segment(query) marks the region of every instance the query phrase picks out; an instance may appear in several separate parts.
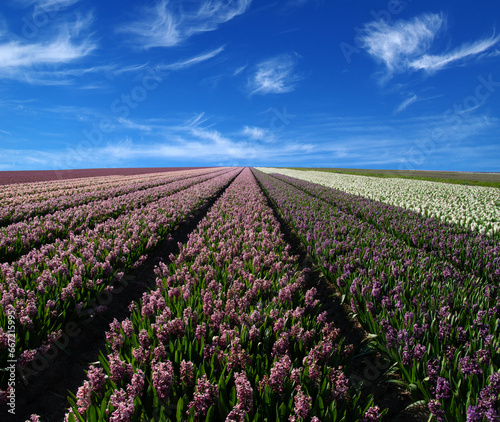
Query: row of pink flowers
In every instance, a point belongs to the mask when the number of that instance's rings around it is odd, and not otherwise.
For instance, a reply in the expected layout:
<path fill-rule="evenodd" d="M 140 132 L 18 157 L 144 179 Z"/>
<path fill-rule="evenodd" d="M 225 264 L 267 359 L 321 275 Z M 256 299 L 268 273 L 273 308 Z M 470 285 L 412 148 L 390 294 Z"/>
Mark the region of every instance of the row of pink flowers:
<path fill-rule="evenodd" d="M 138 183 L 167 178 L 171 175 L 176 177 L 176 175 L 187 174 L 206 171 L 210 171 L 212 168 L 198 169 L 184 169 L 172 172 L 171 170 L 163 172 L 148 172 L 136 174 L 119 175 L 94 176 L 66 179 L 61 180 L 57 179 L 46 181 L 0 185 L 0 199 L 3 201 L 16 201 L 16 203 L 21 203 L 15 198 L 22 196 L 28 200 L 32 199 L 36 201 L 46 199 L 51 196 L 65 196 L 68 192 L 79 193 L 90 190 L 98 190 L 115 186 L 123 186 L 135 183 Z"/>

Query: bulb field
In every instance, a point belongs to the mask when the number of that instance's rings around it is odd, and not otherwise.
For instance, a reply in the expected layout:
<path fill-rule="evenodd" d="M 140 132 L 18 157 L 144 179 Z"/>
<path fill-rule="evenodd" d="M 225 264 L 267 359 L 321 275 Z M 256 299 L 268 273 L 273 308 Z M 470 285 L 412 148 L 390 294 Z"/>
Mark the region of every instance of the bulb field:
<path fill-rule="evenodd" d="M 333 173 L 317 171 L 304 171 L 289 169 L 263 168 L 259 170 L 269 173 L 277 173 L 304 180 L 349 193 L 417 212 L 423 215 L 468 228 L 472 230 L 492 236 L 500 236 L 500 191 L 496 188 L 431 182 L 423 180 L 412 180 L 397 178 L 383 178 Z"/>
<path fill-rule="evenodd" d="M 39 361 L 47 361 L 68 334 L 98 317 L 110 320 L 97 360 L 87 362 L 83 383 L 67 392 L 64 411 L 58 421 L 261 421 L 362 422 L 414 420 L 457 422 L 500 421 L 500 294 L 500 255 L 498 189 L 452 187 L 447 193 L 440 183 L 385 179 L 370 183 L 336 174 L 277 169 L 205 168 L 156 173 L 106 176 L 5 185 L 0 187 L 0 369 L 0 416 L 17 420 L 53 420 L 36 412 L 21 419 L 12 417 L 12 397 L 21 394 L 38 375 Z M 123 281 L 156 253 L 153 281 L 115 317 L 98 299 L 104 295 L 119 297 Z M 378 369 L 383 379 L 371 389 L 357 376 L 361 357 L 379 356 L 389 363 Z M 328 306 L 337 299 L 348 316 L 364 332 L 364 340 L 357 344 L 345 331 L 346 324 Z M 374 390 L 397 386 L 405 405 L 397 409 Z M 178 242 L 179 227 L 199 218 L 184 242 Z M 161 255 L 161 244 L 178 244 L 177 252 Z M 332 295 L 322 294 L 320 284 L 328 285 Z"/>

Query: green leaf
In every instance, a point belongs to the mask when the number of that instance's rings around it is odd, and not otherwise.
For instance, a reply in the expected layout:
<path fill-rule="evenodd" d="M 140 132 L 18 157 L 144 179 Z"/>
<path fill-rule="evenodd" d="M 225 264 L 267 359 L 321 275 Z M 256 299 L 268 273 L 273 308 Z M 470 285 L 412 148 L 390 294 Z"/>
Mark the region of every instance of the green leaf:
<path fill-rule="evenodd" d="M 97 422 L 98 420 L 97 414 L 96 410 L 94 406 L 90 406 L 87 412 L 88 420 L 90 422 Z"/>
<path fill-rule="evenodd" d="M 413 408 L 418 407 L 427 403 L 426 400 L 419 400 L 409 405 L 405 408 L 405 412 L 407 410 L 411 410 Z"/>
<path fill-rule="evenodd" d="M 314 407 L 315 408 L 319 411 L 318 413 L 322 414 L 324 410 L 324 404 L 322 399 L 321 396 L 318 395 L 316 399 L 316 401 Z"/>
<path fill-rule="evenodd" d="M 233 386 L 231 390 L 230 399 L 230 406 L 233 407 L 235 406 L 237 401 L 236 388 Z"/>
<path fill-rule="evenodd" d="M 77 408 L 77 407 L 74 400 L 73 399 L 73 398 L 68 396 L 67 399 L 69 403 L 73 410 L 76 410 Z"/>
<path fill-rule="evenodd" d="M 178 400 L 177 404 L 176 413 L 176 418 L 178 422 L 181 422 L 183 418 L 184 414 L 183 410 L 184 408 L 184 401 L 182 397 Z"/>
<path fill-rule="evenodd" d="M 264 401 L 266 405 L 270 406 L 271 402 L 271 395 L 272 393 L 270 387 L 266 385 L 264 389 Z"/>
<path fill-rule="evenodd" d="M 210 422 L 214 417 L 215 409 L 213 405 L 208 409 L 207 414 L 205 420 L 206 422 Z"/>
<path fill-rule="evenodd" d="M 170 419 L 168 419 L 165 413 L 165 409 L 163 406 L 160 410 L 158 422 L 165 422 Z"/>
<path fill-rule="evenodd" d="M 260 422 L 262 419 L 260 414 L 260 410 L 258 407 L 255 411 L 254 418 L 253 417 L 253 422 Z"/>
<path fill-rule="evenodd" d="M 288 410 L 287 406 L 283 403 L 282 403 L 277 410 L 278 420 L 282 421 L 286 421 L 287 417 Z"/>
<path fill-rule="evenodd" d="M 220 394 L 218 404 L 219 404 L 218 408 L 220 416 L 224 421 L 229 412 L 230 411 L 227 403 L 224 397 L 224 394 Z M 219 392 L 222 393 L 222 391 Z"/>
<path fill-rule="evenodd" d="M 107 406 L 107 400 L 103 399 L 105 400 L 102 400 L 100 408 L 100 415 L 105 415 L 106 410 Z"/>

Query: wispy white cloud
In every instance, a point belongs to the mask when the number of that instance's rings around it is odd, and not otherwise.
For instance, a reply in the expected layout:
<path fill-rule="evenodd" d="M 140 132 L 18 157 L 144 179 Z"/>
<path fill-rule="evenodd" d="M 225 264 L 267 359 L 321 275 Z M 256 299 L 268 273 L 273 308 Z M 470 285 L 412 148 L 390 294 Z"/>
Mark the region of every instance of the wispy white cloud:
<path fill-rule="evenodd" d="M 452 142 L 469 138 L 480 135 L 489 129 L 496 127 L 498 128 L 499 123 L 499 119 L 490 117 L 485 115 L 477 115 L 477 116 L 465 114 L 465 115 L 448 116 L 435 124 L 433 128 L 433 133 L 438 134 L 441 141 L 445 140 Z"/>
<path fill-rule="evenodd" d="M 34 5 L 35 9 L 35 12 L 40 13 L 40 11 L 52 12 L 60 10 L 68 7 L 76 3 L 80 0 L 17 0 L 17 3 L 24 7 L 26 7 Z"/>
<path fill-rule="evenodd" d="M 158 65 L 157 68 L 159 70 L 180 70 L 192 66 L 210 59 L 218 55 L 224 50 L 224 45 L 218 48 L 198 55 L 185 60 L 170 64 L 162 65 Z"/>
<path fill-rule="evenodd" d="M 215 148 L 218 153 L 228 154 L 229 156 L 236 157 L 240 157 L 242 149 L 246 149 L 244 143 L 237 143 L 233 141 L 227 137 L 223 135 L 218 131 L 213 129 L 205 129 L 196 127 L 190 128 L 190 133 L 196 138 L 202 141 L 207 141 L 208 144 Z"/>
<path fill-rule="evenodd" d="M 168 0 L 161 0 L 153 7 L 147 7 L 142 10 L 142 18 L 118 29 L 119 32 L 132 34 L 135 38 L 134 42 L 146 49 L 154 47 L 170 47 L 175 46 L 192 36 L 199 33 L 216 30 L 219 25 L 229 21 L 235 17 L 244 13 L 251 4 L 251 0 L 237 0 L 229 2 L 218 0 L 206 0 L 201 3 L 192 2 L 192 7 L 186 6 L 186 2 L 179 3 L 177 7 L 172 6 Z"/>
<path fill-rule="evenodd" d="M 405 110 L 408 106 L 417 101 L 418 98 L 416 94 L 413 94 L 413 95 L 406 99 L 395 109 L 394 113 L 397 114 L 398 114 Z"/>
<path fill-rule="evenodd" d="M 123 128 L 128 129 L 132 129 L 147 132 L 151 132 L 154 128 L 155 127 L 151 125 L 139 124 L 128 119 L 120 118 L 119 117 L 118 122 L 122 127 Z"/>
<path fill-rule="evenodd" d="M 389 73 L 403 71 L 408 68 L 408 62 L 424 54 L 430 47 L 436 35 L 442 27 L 444 22 L 444 17 L 440 14 L 425 14 L 408 21 L 399 20 L 392 24 L 381 20 L 374 21 L 364 25 L 363 32 L 359 39 L 364 49 L 376 60 L 383 63 L 386 67 Z"/>
<path fill-rule="evenodd" d="M 37 101 L 35 99 L 19 100 L 13 99 L 9 99 L 11 100 L 0 100 L 0 108 L 4 108 L 8 109 L 12 111 L 24 111 L 26 107 L 26 106 Z"/>
<path fill-rule="evenodd" d="M 72 36 L 67 33 L 60 35 L 51 41 L 31 44 L 23 44 L 19 42 L 11 41 L 0 44 L 0 69 L 6 69 L 22 67 L 29 67 L 37 65 L 57 64 L 69 62 L 83 57 L 89 54 L 96 46 L 88 41 L 83 41 L 80 43 L 75 43 Z"/>
<path fill-rule="evenodd" d="M 116 65 L 110 65 L 113 69 L 113 73 L 118 75 L 121 74 L 125 73 L 141 71 L 147 68 L 149 64 L 149 62 L 142 64 L 136 64 L 132 65 L 124 66 L 120 68 L 116 69 Z"/>
<path fill-rule="evenodd" d="M 100 157 L 101 159 L 114 160 L 120 159 L 121 163 L 127 160 L 139 159 L 163 159 L 167 160 L 178 159 L 191 161 L 195 159 L 208 164 L 216 162 L 226 163 L 242 163 L 246 164 L 255 160 L 267 160 L 284 159 L 303 156 L 305 153 L 314 151 L 314 145 L 290 142 L 278 145 L 270 144 L 265 145 L 233 140 L 214 130 L 204 130 L 196 129 L 190 134 L 193 136 L 177 137 L 169 137 L 166 141 L 159 142 L 138 144 L 128 139 L 124 141 L 108 145 L 98 151 L 93 152 L 93 157 Z"/>
<path fill-rule="evenodd" d="M 242 66 L 241 66 L 235 69 L 233 73 L 233 76 L 236 76 L 242 72 L 247 66 L 248 65 L 244 65 Z"/>
<path fill-rule="evenodd" d="M 385 165 L 395 168 L 402 163 L 414 164 L 415 156 L 409 154 L 409 145 L 420 154 L 417 158 L 428 165 L 460 155 L 460 145 L 474 145 L 475 138 L 489 132 L 500 124 L 499 119 L 482 116 L 466 116 L 458 123 L 445 116 L 429 116 L 425 122 L 418 119 L 397 120 L 395 129 L 379 131 L 377 118 L 338 118 L 321 127 L 325 120 L 323 116 L 318 116 L 319 124 L 314 121 L 299 130 L 288 130 L 286 141 L 274 142 L 261 142 L 268 131 L 256 126 L 247 126 L 237 133 L 227 134 L 206 125 L 207 119 L 203 112 L 181 122 L 160 119 L 132 120 L 121 120 L 121 126 L 115 129 L 113 138 L 107 138 L 103 144 L 87 150 L 73 146 L 55 151 L 49 151 L 0 147 L 0 169 L 43 169 L 107 167 L 120 167 L 145 163 L 186 163 L 195 161 L 209 165 L 300 165 L 325 166 L 335 162 L 347 166 Z M 351 124 L 359 122 L 359 129 L 353 133 L 331 130 L 345 119 Z M 438 132 L 443 134 L 439 140 L 433 140 L 432 135 Z M 139 131 L 139 135 L 132 135 L 131 129 Z"/>
<path fill-rule="evenodd" d="M 57 64 L 71 61 L 86 55 L 92 50 L 92 47 L 84 44 L 76 45 L 72 42 L 71 38 L 64 36 L 47 43 L 23 45 L 16 42 L 9 42 L 0 45 L 0 68 L 5 69 L 21 67 L 27 67 L 40 64 Z"/>
<path fill-rule="evenodd" d="M 420 58 L 408 63 L 411 68 L 418 70 L 422 69 L 430 72 L 439 70 L 444 68 L 453 62 L 458 61 L 478 55 L 484 52 L 499 42 L 500 37 L 496 37 L 491 37 L 490 39 L 482 40 L 472 43 L 466 44 L 445 54 L 437 55 L 425 54 Z"/>
<path fill-rule="evenodd" d="M 500 50 L 496 49 L 496 50 L 489 53 L 484 54 L 483 56 L 490 57 L 496 57 L 500 56 Z"/>
<path fill-rule="evenodd" d="M 200 125 L 208 120 L 209 119 L 205 118 L 205 112 L 201 112 L 194 117 L 188 120 L 185 124 L 185 126 L 190 127 L 195 127 Z"/>
<path fill-rule="evenodd" d="M 242 131 L 228 135 L 208 125 L 205 113 L 199 113 L 191 118 L 181 121 L 167 121 L 155 119 L 138 120 L 126 119 L 118 119 L 114 123 L 115 129 L 102 143 L 90 148 L 79 148 L 77 142 L 64 149 L 49 151 L 30 149 L 0 148 L 0 168 L 9 169 L 19 168 L 30 169 L 90 168 L 95 167 L 120 167 L 132 164 L 157 162 L 161 160 L 168 162 L 193 162 L 193 160 L 210 165 L 220 164 L 227 165 L 250 165 L 257 159 L 260 163 L 286 159 L 298 158 L 315 151 L 315 146 L 308 142 L 301 141 L 265 142 L 271 134 L 264 129 L 253 126 L 244 127 Z M 254 139 L 249 139 L 250 134 Z"/>
<path fill-rule="evenodd" d="M 10 78 L 26 82 L 32 85 L 59 86 L 66 86 L 73 85 L 77 79 L 89 74 L 106 73 L 119 74 L 120 70 L 113 65 L 93 66 L 86 68 L 79 68 L 63 67 L 68 63 L 58 63 L 54 65 L 52 70 L 38 70 L 43 68 L 43 65 L 29 67 L 25 67 L 22 72 L 17 74 L 12 69 L 9 75 L 9 69 L 7 69 L 4 77 L 12 76 Z M 82 84 L 77 88 L 86 89 L 103 89 L 106 87 L 102 83 L 94 82 L 90 84 Z M 0 69 L 0 78 L 2 77 Z"/>
<path fill-rule="evenodd" d="M 63 79 L 71 70 L 57 68 L 57 66 L 64 65 L 86 57 L 97 48 L 96 43 L 87 36 L 83 36 L 82 32 L 86 31 L 92 23 L 93 18 L 90 14 L 85 18 L 79 18 L 73 22 L 65 22 L 58 27 L 57 34 L 49 39 L 31 43 L 27 41 L 8 40 L 6 35 L 0 39 L 0 78 L 22 80 L 34 83 L 61 84 L 68 83 Z M 53 74 L 47 70 L 47 66 L 53 66 Z"/>
<path fill-rule="evenodd" d="M 443 14 L 428 13 L 418 16 L 410 20 L 400 20 L 390 23 L 380 20 L 371 22 L 365 25 L 358 40 L 363 48 L 378 62 L 383 64 L 387 70 L 382 81 L 395 74 L 414 70 L 423 70 L 429 72 L 440 70 L 456 62 L 463 62 L 483 53 L 499 42 L 500 37 L 494 37 L 466 44 L 447 52 L 439 54 L 433 54 L 429 52 L 436 38 L 446 27 L 446 20 Z"/>
<path fill-rule="evenodd" d="M 263 61 L 257 65 L 255 71 L 248 82 L 248 87 L 251 94 L 259 94 L 286 93 L 295 90 L 295 83 L 302 78 L 293 72 L 296 64 L 296 55 L 283 54 L 276 57 Z"/>
<path fill-rule="evenodd" d="M 241 132 L 240 131 L 241 135 L 250 139 L 253 140 L 268 142 L 275 142 L 275 134 L 269 129 L 253 126 L 245 126 Z"/>
<path fill-rule="evenodd" d="M 176 19 L 175 15 L 168 10 L 168 1 L 162 1 L 152 8 L 146 8 L 143 12 L 143 18 L 135 22 L 129 24 L 118 29 L 118 32 L 130 33 L 136 37 L 135 41 L 145 48 L 158 47 L 171 47 L 180 43 L 183 39 L 179 26 L 179 22 Z"/>

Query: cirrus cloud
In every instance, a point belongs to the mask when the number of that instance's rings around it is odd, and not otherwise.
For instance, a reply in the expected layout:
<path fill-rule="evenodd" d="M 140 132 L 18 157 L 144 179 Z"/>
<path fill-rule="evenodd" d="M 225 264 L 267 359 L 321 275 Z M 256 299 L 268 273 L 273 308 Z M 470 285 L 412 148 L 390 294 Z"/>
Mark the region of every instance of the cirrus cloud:
<path fill-rule="evenodd" d="M 242 136 L 246 137 L 252 140 L 268 142 L 275 142 L 275 136 L 273 132 L 269 129 L 253 126 L 245 126 L 241 132 L 240 132 Z"/>
<path fill-rule="evenodd" d="M 97 48 L 97 44 L 87 35 L 89 29 L 93 22 L 93 17 L 90 13 L 84 19 L 78 16 L 76 20 L 55 24 L 55 35 L 47 36 L 42 38 L 36 42 L 31 42 L 21 39 L 16 39 L 10 33 L 0 34 L 0 79 L 10 79 L 27 81 L 31 83 L 49 84 L 66 84 L 70 82 L 66 78 L 72 71 L 63 67 L 73 62 L 87 57 Z"/>
<path fill-rule="evenodd" d="M 296 55 L 287 54 L 283 54 L 258 63 L 255 70 L 248 82 L 248 87 L 251 95 L 256 94 L 264 95 L 267 94 L 277 94 L 290 92 L 295 89 L 295 83 L 302 78 L 293 72 L 296 64 Z"/>
<path fill-rule="evenodd" d="M 148 49 L 154 47 L 171 47 L 176 46 L 195 34 L 216 30 L 218 26 L 245 12 L 251 4 L 251 0 L 238 0 L 230 2 L 220 1 L 211 1 L 207 0 L 201 3 L 197 2 L 177 2 L 177 7 L 173 6 L 168 0 L 161 0 L 152 7 L 145 7 L 142 11 L 142 17 L 136 21 L 125 25 L 118 29 L 119 32 L 128 33 L 135 37 L 133 42 L 139 44 L 141 48 Z"/>
<path fill-rule="evenodd" d="M 410 71 L 423 70 L 430 73 L 443 69 L 455 63 L 470 59 L 484 52 L 499 42 L 500 37 L 493 37 L 465 44 L 451 50 L 436 54 L 430 52 L 436 38 L 446 28 L 446 20 L 443 14 L 428 13 L 416 17 L 410 20 L 399 20 L 393 23 L 388 23 L 384 21 L 375 21 L 365 24 L 358 39 L 359 43 L 372 58 L 386 67 L 386 73 L 382 80 L 389 78 L 394 74 Z"/>

